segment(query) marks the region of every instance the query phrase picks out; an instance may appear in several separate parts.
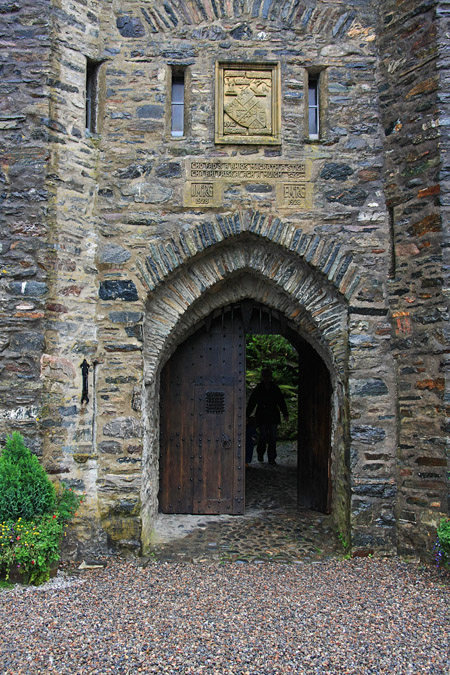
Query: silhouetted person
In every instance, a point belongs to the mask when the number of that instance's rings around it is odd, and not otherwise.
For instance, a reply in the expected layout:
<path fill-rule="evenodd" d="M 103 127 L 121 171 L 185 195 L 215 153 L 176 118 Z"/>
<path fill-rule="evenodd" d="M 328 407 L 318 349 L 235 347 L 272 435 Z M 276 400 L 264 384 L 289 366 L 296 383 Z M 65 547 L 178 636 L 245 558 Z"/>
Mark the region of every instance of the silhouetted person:
<path fill-rule="evenodd" d="M 248 417 L 246 424 L 246 467 L 252 462 L 254 445 L 257 438 L 257 425 L 255 417 Z"/>
<path fill-rule="evenodd" d="M 256 406 L 255 418 L 260 434 L 257 449 L 258 460 L 262 463 L 267 446 L 268 461 L 270 465 L 276 465 L 276 453 L 277 427 L 281 420 L 280 410 L 286 420 L 288 419 L 288 411 L 284 397 L 280 389 L 273 381 L 272 376 L 272 372 L 270 368 L 264 368 L 261 372 L 261 381 L 255 388 L 250 397 L 247 408 L 247 417 L 250 417 Z"/>

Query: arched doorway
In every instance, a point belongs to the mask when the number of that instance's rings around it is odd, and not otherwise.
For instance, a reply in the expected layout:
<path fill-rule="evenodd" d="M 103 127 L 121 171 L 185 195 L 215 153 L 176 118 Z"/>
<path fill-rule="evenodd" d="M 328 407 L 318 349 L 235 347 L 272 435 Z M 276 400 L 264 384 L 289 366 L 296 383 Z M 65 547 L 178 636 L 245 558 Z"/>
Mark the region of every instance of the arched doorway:
<path fill-rule="evenodd" d="M 299 361 L 299 410 L 297 476 L 297 502 L 303 507 L 329 513 L 331 506 L 331 385 L 328 370 L 320 356 L 289 324 L 281 313 L 251 300 L 245 300 L 214 311 L 177 350 L 168 361 L 161 375 L 161 437 L 159 505 L 162 513 L 224 514 L 243 514 L 245 509 L 245 340 L 247 333 L 280 334 L 287 338 L 297 350 Z"/>

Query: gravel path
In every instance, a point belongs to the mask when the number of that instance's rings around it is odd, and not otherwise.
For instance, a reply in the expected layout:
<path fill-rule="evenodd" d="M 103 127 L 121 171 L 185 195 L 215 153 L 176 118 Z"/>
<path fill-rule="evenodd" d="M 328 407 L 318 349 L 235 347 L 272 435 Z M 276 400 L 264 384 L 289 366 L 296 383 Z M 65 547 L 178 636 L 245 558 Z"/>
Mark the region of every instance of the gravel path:
<path fill-rule="evenodd" d="M 40 589 L 17 587 L 10 591 L 0 591 L 0 671 L 3 675 L 42 674 L 104 674 L 171 673 L 221 675 L 342 674 L 403 674 L 450 673 L 449 607 L 450 589 L 448 578 L 433 570 L 389 560 L 350 560 L 288 565 L 272 563 L 195 564 L 151 562 L 145 569 L 132 562 L 112 560 L 104 570 L 89 570 L 73 578 L 60 575 Z"/>

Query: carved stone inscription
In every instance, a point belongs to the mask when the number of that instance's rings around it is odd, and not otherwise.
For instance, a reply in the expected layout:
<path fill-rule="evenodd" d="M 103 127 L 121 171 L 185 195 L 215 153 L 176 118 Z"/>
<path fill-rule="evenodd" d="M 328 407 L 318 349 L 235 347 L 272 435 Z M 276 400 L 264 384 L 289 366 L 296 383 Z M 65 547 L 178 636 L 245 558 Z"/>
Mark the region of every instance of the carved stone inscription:
<path fill-rule="evenodd" d="M 280 208 L 293 209 L 309 209 L 312 205 L 312 185 L 310 181 L 311 166 L 309 162 L 301 161 L 290 161 L 274 160 L 270 162 L 264 161 L 251 161 L 231 159 L 191 160 L 187 164 L 184 205 L 191 207 L 218 207 L 222 205 L 224 188 L 231 182 L 238 183 L 264 183 L 275 186 L 276 206 Z"/>
<path fill-rule="evenodd" d="M 211 207 L 220 206 L 222 202 L 222 191 L 221 184 L 208 181 L 194 181 L 186 183 L 185 190 L 184 205 L 192 207 Z"/>
<path fill-rule="evenodd" d="M 215 143 L 261 144 L 277 144 L 281 143 L 280 128 L 280 87 L 279 64 L 253 64 L 220 63 L 216 65 L 216 128 Z"/>
<path fill-rule="evenodd" d="M 277 205 L 281 208 L 312 208 L 312 187 L 311 183 L 305 182 L 301 183 L 297 182 L 293 183 L 287 183 L 283 182 L 278 184 L 276 188 L 277 192 Z"/>
<path fill-rule="evenodd" d="M 283 161 L 269 162 L 237 160 L 207 160 L 205 161 L 192 161 L 190 162 L 188 175 L 192 178 L 207 178 L 264 180 L 265 179 L 306 180 L 306 162 L 293 162 Z"/>

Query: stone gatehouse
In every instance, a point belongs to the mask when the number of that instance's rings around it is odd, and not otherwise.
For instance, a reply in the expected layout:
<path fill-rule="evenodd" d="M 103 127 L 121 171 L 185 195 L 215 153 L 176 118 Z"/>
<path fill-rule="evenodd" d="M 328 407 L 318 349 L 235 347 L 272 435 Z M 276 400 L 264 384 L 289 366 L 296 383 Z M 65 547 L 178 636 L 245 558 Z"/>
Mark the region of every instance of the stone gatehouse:
<path fill-rule="evenodd" d="M 185 392 L 177 404 L 194 418 L 205 395 L 218 419 L 226 387 L 233 388 L 233 420 L 242 412 L 242 335 L 263 315 L 298 348 L 302 399 L 312 423 L 300 439 L 299 470 L 308 465 L 309 497 L 299 493 L 299 501 L 314 508 L 316 474 L 326 486 L 326 508 L 355 550 L 408 554 L 427 552 L 437 523 L 448 511 L 448 456 L 446 410 L 448 303 L 447 217 L 449 176 L 449 4 L 430 0 L 140 0 L 7 0 L 0 4 L 2 59 L 0 126 L 2 131 L 0 273 L 1 433 L 19 430 L 51 474 L 88 495 L 77 528 L 79 550 L 100 551 L 110 547 L 137 550 L 148 547 L 159 506 L 161 444 L 187 442 L 160 421 L 160 391 L 165 378 L 166 398 Z M 242 490 L 241 430 L 238 422 L 222 444 L 232 455 L 233 504 Z M 163 374 L 187 354 L 194 340 L 190 382 Z M 203 330 L 203 340 L 214 334 L 231 336 L 225 348 L 217 337 L 209 364 L 207 342 L 194 342 Z M 180 491 L 186 490 L 192 466 L 179 472 Z M 315 439 L 319 436 L 326 468 L 320 468 Z M 206 497 L 203 507 L 213 513 L 217 499 Z M 189 409 L 190 391 L 202 392 Z M 227 362 L 220 359 L 220 349 L 229 349 Z M 195 419 L 186 435 L 198 433 Z"/>

